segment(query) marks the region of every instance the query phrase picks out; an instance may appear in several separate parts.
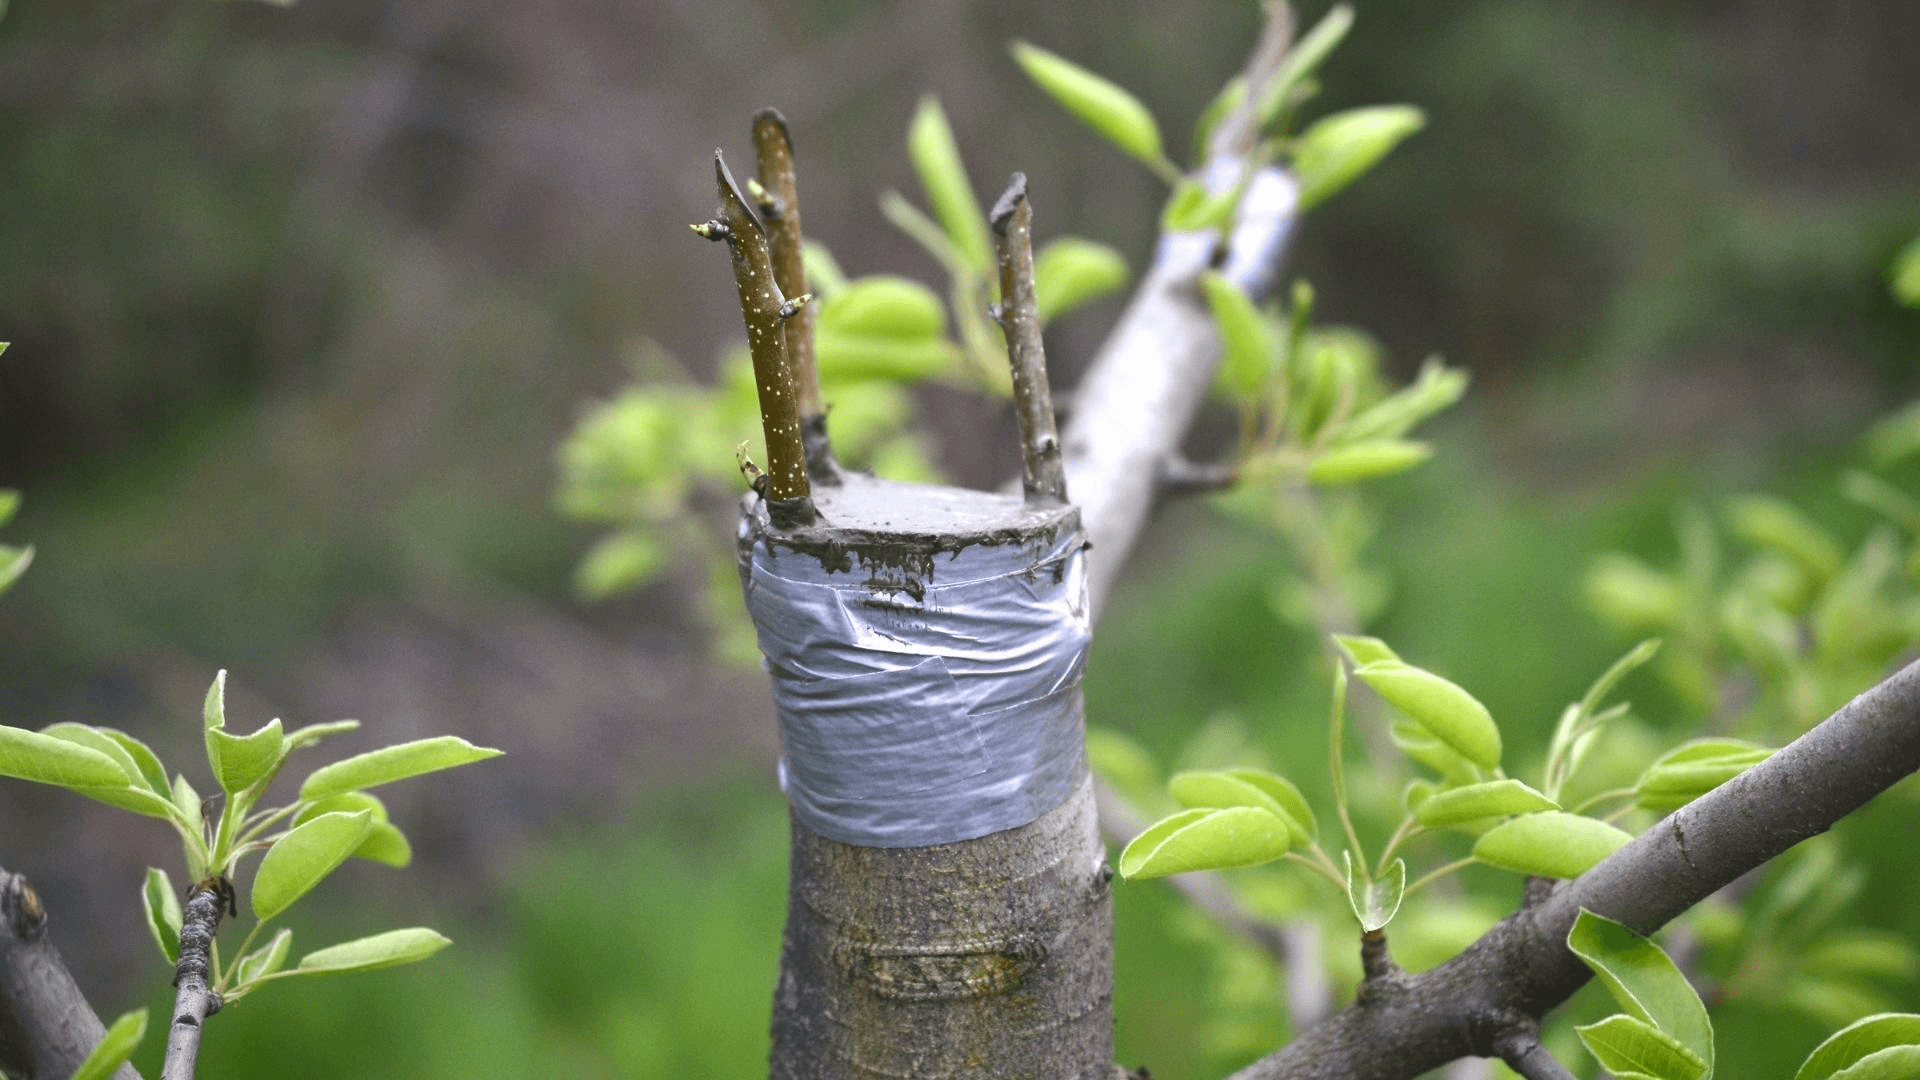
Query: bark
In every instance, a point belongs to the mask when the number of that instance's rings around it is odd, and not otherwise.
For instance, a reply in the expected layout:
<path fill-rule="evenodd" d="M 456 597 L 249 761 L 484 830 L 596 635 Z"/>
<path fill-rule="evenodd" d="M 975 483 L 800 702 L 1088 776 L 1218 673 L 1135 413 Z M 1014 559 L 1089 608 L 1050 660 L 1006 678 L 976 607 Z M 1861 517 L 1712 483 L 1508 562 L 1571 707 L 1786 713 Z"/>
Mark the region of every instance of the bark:
<path fill-rule="evenodd" d="M 1503 1044 L 1584 985 L 1591 973 L 1565 946 L 1566 936 L 1582 907 L 1649 934 L 1747 872 L 1826 829 L 1920 767 L 1920 664 L 1915 662 L 1869 690 L 1768 760 L 1674 813 L 1580 877 L 1507 918 L 1452 961 L 1421 975 L 1376 980 L 1358 1002 L 1237 1074 L 1233 1080 L 1406 1080 L 1465 1055 L 1497 1056 Z"/>
<path fill-rule="evenodd" d="M 1034 290 L 1034 273 L 1031 242 L 1031 204 L 1027 197 L 1025 174 L 1015 173 L 1005 192 L 989 215 L 994 237 L 1001 298 L 997 314 L 1011 360 L 1013 397 L 1020 431 L 1024 490 L 1028 500 L 1068 501 Z"/>
<path fill-rule="evenodd" d="M 12 1080 L 66 1080 L 106 1034 L 104 1026 L 75 983 L 48 932 L 49 918 L 38 896 L 24 876 L 0 870 L 0 1069 Z M 137 1071 L 124 1063 L 114 1075 L 114 1080 L 140 1080 Z"/>
<path fill-rule="evenodd" d="M 205 1021 L 221 1008 L 221 999 L 208 982 L 212 973 L 212 946 L 224 911 L 232 905 L 233 887 L 224 877 L 215 877 L 199 883 L 190 890 L 184 909 L 174 984 L 177 991 L 162 1071 L 162 1080 L 193 1080 Z"/>

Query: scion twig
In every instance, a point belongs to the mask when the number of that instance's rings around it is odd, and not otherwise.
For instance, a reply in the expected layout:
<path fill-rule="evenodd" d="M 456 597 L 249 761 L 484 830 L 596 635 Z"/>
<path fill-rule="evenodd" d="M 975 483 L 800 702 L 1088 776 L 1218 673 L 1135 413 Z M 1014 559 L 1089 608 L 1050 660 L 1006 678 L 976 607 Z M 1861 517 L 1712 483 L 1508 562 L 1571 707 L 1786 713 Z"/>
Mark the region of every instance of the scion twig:
<path fill-rule="evenodd" d="M 753 191 L 757 208 L 768 227 L 774 280 L 785 296 L 800 296 L 810 293 L 804 265 L 804 245 L 791 134 L 784 117 L 777 109 L 765 108 L 754 115 L 753 134 L 757 159 L 758 182 Z M 808 470 L 815 482 L 836 483 L 838 470 L 831 454 L 826 425 L 826 408 L 819 383 L 814 342 L 814 311 L 807 305 L 785 321 L 785 345 L 792 370 Z"/>
<path fill-rule="evenodd" d="M 1016 173 L 989 215 L 998 265 L 1001 299 L 995 314 L 1006 340 L 1012 371 L 1013 393 L 1021 441 L 1024 489 L 1028 502 L 1065 502 L 1067 497 L 1063 462 L 1046 369 L 1041 330 L 1036 308 L 1031 241 L 1031 210 L 1024 173 Z"/>
<path fill-rule="evenodd" d="M 209 982 L 212 965 L 211 949 L 224 911 L 233 904 L 233 886 L 225 877 L 215 876 L 199 883 L 190 890 L 184 908 L 174 986 L 177 993 L 162 1070 L 162 1080 L 193 1080 L 205 1019 L 220 1010 L 222 1001 Z"/>
<path fill-rule="evenodd" d="M 766 230 L 747 204 L 719 152 L 715 152 L 715 175 L 721 201 L 714 220 L 692 226 L 696 233 L 711 240 L 724 240 L 729 247 L 752 357 L 768 457 L 768 500 L 770 517 L 782 529 L 811 523 L 815 515 L 806 467 L 793 368 L 786 351 L 783 321 L 795 315 L 811 297 L 804 294 L 788 300 L 775 281 Z"/>

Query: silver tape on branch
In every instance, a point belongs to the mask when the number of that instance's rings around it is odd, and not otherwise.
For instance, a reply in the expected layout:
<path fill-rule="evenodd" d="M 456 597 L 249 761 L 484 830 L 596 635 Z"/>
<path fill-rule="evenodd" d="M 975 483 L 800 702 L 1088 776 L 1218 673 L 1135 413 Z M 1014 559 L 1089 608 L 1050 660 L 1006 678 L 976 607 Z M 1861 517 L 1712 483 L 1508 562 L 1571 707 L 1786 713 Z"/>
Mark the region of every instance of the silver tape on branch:
<path fill-rule="evenodd" d="M 1077 528 L 1062 527 L 1009 542 L 983 542 L 929 554 L 851 555 L 829 570 L 833 559 L 754 537 L 741 565 L 746 597 L 772 677 L 784 749 L 781 779 L 796 814 L 817 833 L 845 843 L 878 847 L 922 846 L 966 840 L 1027 824 L 1068 799 L 1085 775 L 1081 678 L 1090 637 L 1083 536 Z"/>

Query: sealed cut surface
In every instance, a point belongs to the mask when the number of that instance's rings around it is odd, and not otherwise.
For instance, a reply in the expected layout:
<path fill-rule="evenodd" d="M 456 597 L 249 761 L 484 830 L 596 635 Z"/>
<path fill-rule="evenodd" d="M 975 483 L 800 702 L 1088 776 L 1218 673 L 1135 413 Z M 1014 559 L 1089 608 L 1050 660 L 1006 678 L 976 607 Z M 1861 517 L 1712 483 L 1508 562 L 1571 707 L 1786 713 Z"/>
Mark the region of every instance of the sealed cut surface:
<path fill-rule="evenodd" d="M 1079 527 L 1079 511 L 1071 505 L 1028 505 L 1020 495 L 894 482 L 854 473 L 839 486 L 816 488 L 812 496 L 819 516 L 812 525 L 788 530 L 776 529 L 768 519 L 764 504 L 753 498 L 747 508 L 751 538 L 781 548 L 812 553 L 837 564 L 851 551 L 899 555 L 953 552 L 975 545 L 1019 544 Z"/>

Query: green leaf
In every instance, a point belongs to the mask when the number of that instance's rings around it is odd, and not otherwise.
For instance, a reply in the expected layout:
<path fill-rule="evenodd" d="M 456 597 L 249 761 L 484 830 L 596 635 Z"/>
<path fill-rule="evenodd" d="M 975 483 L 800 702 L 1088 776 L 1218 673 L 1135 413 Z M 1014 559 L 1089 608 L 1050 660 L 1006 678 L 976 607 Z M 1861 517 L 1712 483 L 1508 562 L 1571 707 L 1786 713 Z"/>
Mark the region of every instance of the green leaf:
<path fill-rule="evenodd" d="M 276 718 L 257 731 L 247 736 L 236 736 L 219 727 L 210 727 L 205 730 L 206 751 L 212 771 L 224 790 L 230 795 L 242 792 L 271 777 L 284 760 L 288 750 L 280 719 Z"/>
<path fill-rule="evenodd" d="M 171 789 L 171 801 L 195 834 L 204 833 L 203 801 L 183 774 L 176 774 Z"/>
<path fill-rule="evenodd" d="M 1251 399 L 1257 396 L 1278 365 L 1279 347 L 1272 330 L 1251 299 L 1233 282 L 1220 274 L 1209 272 L 1202 276 L 1202 285 L 1215 322 L 1224 341 L 1220 377 L 1231 392 L 1240 398 Z"/>
<path fill-rule="evenodd" d="M 178 893 L 165 869 L 149 868 L 143 887 L 143 898 L 148 926 L 156 943 L 170 965 L 178 962 L 178 939 L 184 918 Z"/>
<path fill-rule="evenodd" d="M 1802 969 L 1812 974 L 1834 978 L 1877 977 L 1903 981 L 1912 979 L 1920 970 L 1920 954 L 1901 936 L 1892 932 L 1866 928 L 1848 928 L 1832 932 L 1807 950 L 1800 959 Z"/>
<path fill-rule="evenodd" d="M 302 974 L 332 974 L 375 970 L 419 961 L 428 958 L 451 943 L 449 939 L 428 928 L 417 927 L 390 931 L 322 949 L 302 957 L 297 970 Z"/>
<path fill-rule="evenodd" d="M 1465 689 L 1433 673 L 1396 660 L 1378 660 L 1360 667 L 1355 673 L 1386 700 L 1469 761 L 1486 769 L 1498 768 L 1501 752 L 1501 735 L 1487 709 Z"/>
<path fill-rule="evenodd" d="M 1397 858 L 1380 880 L 1368 881 L 1356 873 L 1351 853 L 1343 850 L 1342 854 L 1346 869 L 1347 891 L 1351 909 L 1365 932 L 1373 932 L 1386 926 L 1396 914 L 1404 894 L 1406 881 L 1405 861 Z"/>
<path fill-rule="evenodd" d="M 1618 626 L 1634 630 L 1669 630 L 1684 622 L 1691 603 L 1687 590 L 1677 578 L 1657 571 L 1636 559 L 1619 553 L 1608 553 L 1598 557 L 1588 571 L 1583 582 L 1585 598 L 1598 615 Z"/>
<path fill-rule="evenodd" d="M 261 861 L 252 886 L 251 901 L 256 919 L 263 923 L 284 912 L 354 853 L 373 829 L 372 813 L 364 810 L 354 814 L 340 813 L 324 814 L 294 828 L 271 847 Z"/>
<path fill-rule="evenodd" d="M 71 790 L 114 807 L 157 818 L 170 818 L 168 798 L 149 790 L 140 765 L 126 746 L 103 730 L 71 722 L 63 722 L 48 726 L 42 733 L 101 753 L 114 761 L 123 774 L 119 782 L 100 786 L 73 786 Z"/>
<path fill-rule="evenodd" d="M 1235 807 L 1223 809 L 1190 809 L 1163 819 L 1135 838 L 1120 855 L 1119 872 L 1128 879 L 1145 879 L 1192 871 L 1256 865 L 1282 857 L 1289 849 L 1292 830 L 1283 819 L 1262 808 Z"/>
<path fill-rule="evenodd" d="M 651 530 L 637 528 L 618 531 L 600 540 L 589 550 L 574 571 L 574 584 L 580 595 L 587 600 L 600 600 L 644 584 L 666 565 L 667 553 L 665 546 Z"/>
<path fill-rule="evenodd" d="M 1113 247 L 1077 237 L 1060 237 L 1044 245 L 1034 258 L 1034 286 L 1037 317 L 1045 323 L 1068 311 L 1121 288 L 1128 281 L 1128 268 L 1124 256 Z"/>
<path fill-rule="evenodd" d="M 1290 846 L 1302 846 L 1310 839 L 1306 825 L 1265 787 L 1224 771 L 1191 771 L 1174 774 L 1168 781 L 1168 792 L 1185 808 L 1215 809 L 1234 807 L 1256 807 L 1274 814 L 1286 822 L 1292 831 Z"/>
<path fill-rule="evenodd" d="M 117 743 L 133 762 L 138 780 L 154 793 L 164 798 L 169 796 L 171 789 L 163 766 L 154 752 L 142 741 L 120 730 L 106 727 L 93 728 Z"/>
<path fill-rule="evenodd" d="M 1710 1074 L 1710 1066 L 1671 1036 L 1633 1017 L 1616 1015 L 1596 1023 L 1575 1028 L 1578 1036 L 1601 1065 L 1617 1076 L 1642 1075 L 1662 1080 L 1700 1080 Z"/>
<path fill-rule="evenodd" d="M 817 314 L 816 329 L 860 337 L 877 337 L 898 340 L 911 340 L 944 335 L 946 320 L 945 308 L 936 294 L 924 285 L 906 278 L 890 275 L 871 275 L 853 281 L 830 301 L 822 303 Z"/>
<path fill-rule="evenodd" d="M 1849 1067 L 1833 1075 L 1833 1080 L 1920 1080 L 1920 1046 L 1907 1045 L 1886 1048 L 1868 1055 Z"/>
<path fill-rule="evenodd" d="M 1494 827 L 1475 842 L 1473 857 L 1490 865 L 1522 874 L 1569 879 L 1577 877 L 1633 839 L 1629 834 L 1599 820 L 1566 812 L 1550 811 L 1513 818 Z"/>
<path fill-rule="evenodd" d="M 1331 636 L 1338 646 L 1356 666 L 1363 666 L 1378 661 L 1399 661 L 1399 657 L 1383 640 L 1373 637 L 1354 635 L 1335 634 Z"/>
<path fill-rule="evenodd" d="M 1244 76 L 1236 75 L 1223 85 L 1196 120 L 1193 138 L 1194 161 L 1204 161 L 1207 155 L 1207 143 L 1216 127 L 1246 99 L 1247 83 Z"/>
<path fill-rule="evenodd" d="M 142 1009 L 123 1014 L 108 1027 L 102 1039 L 73 1073 L 71 1080 L 108 1080 L 132 1054 L 144 1037 L 148 1021 L 148 1010 Z"/>
<path fill-rule="evenodd" d="M 34 548 L 30 546 L 16 548 L 0 545 L 0 593 L 6 592 L 29 567 L 34 557 Z"/>
<path fill-rule="evenodd" d="M 1773 750 L 1744 740 L 1728 738 L 1703 738 L 1689 741 L 1661 756 L 1645 769 L 1635 784 L 1639 805 L 1649 809 L 1669 811 L 1696 799 L 1771 756 Z"/>
<path fill-rule="evenodd" d="M 309 725 L 296 729 L 287 735 L 288 752 L 315 744 L 333 735 L 347 733 L 357 730 L 361 722 L 352 718 Z"/>
<path fill-rule="evenodd" d="M 15 489 L 0 489 L 0 526 L 4 526 L 10 522 L 17 512 L 22 500 L 21 493 Z M 0 342 L 0 353 L 4 353 L 4 344 Z"/>
<path fill-rule="evenodd" d="M 1315 26 L 1293 44 L 1269 81 L 1262 97 L 1259 112 L 1260 127 L 1264 130 L 1270 129 L 1283 119 L 1286 106 L 1294 88 L 1311 75 L 1347 34 L 1354 22 L 1354 10 L 1349 4 L 1341 3 L 1331 8 Z"/>
<path fill-rule="evenodd" d="M 237 967 L 234 981 L 236 990 L 283 969 L 290 952 L 292 935 L 290 929 L 282 928 L 265 945 L 242 958 Z"/>
<path fill-rule="evenodd" d="M 327 813 L 356 813 L 364 810 L 372 814 L 373 827 L 366 839 L 353 853 L 353 857 L 361 858 L 402 869 L 411 862 L 411 848 L 403 833 L 390 823 L 388 810 L 378 797 L 362 791 L 352 791 L 328 797 L 301 807 L 294 820 L 295 826 Z"/>
<path fill-rule="evenodd" d="M 1651 941 L 1624 925 L 1582 908 L 1568 936 L 1568 948 L 1592 970 L 1626 1012 L 1672 1037 L 1711 1071 L 1714 1054 L 1712 1025 L 1698 994 L 1666 953 Z"/>
<path fill-rule="evenodd" d="M 1317 837 L 1317 823 L 1310 805 L 1297 787 L 1282 776 L 1263 769 L 1244 767 L 1226 770 L 1226 774 L 1260 789 L 1284 811 L 1282 815 L 1307 841 Z"/>
<path fill-rule="evenodd" d="M 1556 802 L 1520 781 L 1512 778 L 1438 791 L 1423 801 L 1414 814 L 1420 825 L 1430 829 L 1460 825 L 1497 817 L 1560 809 Z"/>
<path fill-rule="evenodd" d="M 1867 455 L 1876 466 L 1884 468 L 1900 461 L 1920 449 L 1920 401 L 1916 401 L 1875 422 L 1863 438 Z"/>
<path fill-rule="evenodd" d="M 1347 421 L 1336 436 L 1341 443 L 1398 438 L 1426 419 L 1457 402 L 1464 394 L 1470 378 L 1464 370 L 1447 368 L 1435 358 L 1430 358 L 1425 364 L 1415 382 L 1380 401 Z"/>
<path fill-rule="evenodd" d="M 1323 486 L 1341 486 L 1392 475 L 1417 466 L 1432 457 L 1432 448 L 1426 443 L 1405 440 L 1386 439 L 1337 445 L 1323 452 L 1308 466 L 1308 477 L 1313 483 Z"/>
<path fill-rule="evenodd" d="M 1301 135 L 1293 154 L 1293 165 L 1300 187 L 1297 207 L 1303 213 L 1362 176 L 1401 141 L 1424 126 L 1424 116 L 1420 109 L 1406 105 L 1364 107 L 1333 114 L 1317 121 Z"/>
<path fill-rule="evenodd" d="M 1769 496 L 1751 495 L 1728 500 L 1727 513 L 1732 531 L 1742 539 L 1757 547 L 1778 551 L 1792 559 L 1822 583 L 1840 571 L 1845 561 L 1843 549 L 1833 537 L 1786 502 Z"/>
<path fill-rule="evenodd" d="M 1160 225 L 1164 232 L 1186 232 L 1221 228 L 1229 222 L 1243 194 L 1237 187 L 1218 192 L 1210 192 L 1199 181 L 1183 177 L 1174 187 L 1162 212 Z"/>
<path fill-rule="evenodd" d="M 1090 725 L 1085 732 L 1086 749 L 1091 769 L 1124 792 L 1136 796 L 1160 787 L 1159 771 L 1150 754 L 1135 740 L 1111 729 Z"/>
<path fill-rule="evenodd" d="M 0 775 L 76 789 L 124 787 L 130 783 L 127 770 L 109 754 L 53 735 L 0 726 Z"/>
<path fill-rule="evenodd" d="M 1920 307 L 1920 238 L 1916 238 L 1905 246 L 1896 257 L 1889 270 L 1890 290 L 1895 299 L 1908 307 Z"/>
<path fill-rule="evenodd" d="M 1010 51 L 1029 77 L 1068 111 L 1127 154 L 1163 173 L 1173 168 L 1165 159 L 1160 132 L 1152 115 L 1133 95 L 1114 83 L 1047 50 L 1016 39 Z"/>
<path fill-rule="evenodd" d="M 226 669 L 220 669 L 208 690 L 203 707 L 203 716 L 204 726 L 211 729 L 224 728 L 225 724 L 224 703 L 224 693 L 227 677 Z"/>
<path fill-rule="evenodd" d="M 993 258 L 984 215 L 974 194 L 950 126 L 936 98 L 923 96 L 908 131 L 908 152 L 935 215 L 956 251 L 973 270 L 983 275 L 991 274 Z"/>
<path fill-rule="evenodd" d="M 1591 685 L 1579 704 L 1582 716 L 1591 717 L 1596 713 L 1600 704 L 1621 680 L 1655 657 L 1660 650 L 1661 644 L 1660 639 L 1649 639 L 1641 642 L 1614 663 Z"/>
<path fill-rule="evenodd" d="M 301 786 L 300 796 L 303 801 L 316 801 L 325 797 L 463 765 L 499 756 L 502 752 L 496 749 L 475 746 L 464 739 L 453 736 L 439 736 L 395 745 L 354 756 L 315 771 Z"/>
<path fill-rule="evenodd" d="M 1872 1055 L 1891 1048 L 1920 1045 L 1920 1015 L 1905 1013 L 1883 1013 L 1860 1019 L 1837 1032 L 1822 1043 L 1809 1055 L 1796 1074 L 1793 1080 L 1828 1080 Z"/>

